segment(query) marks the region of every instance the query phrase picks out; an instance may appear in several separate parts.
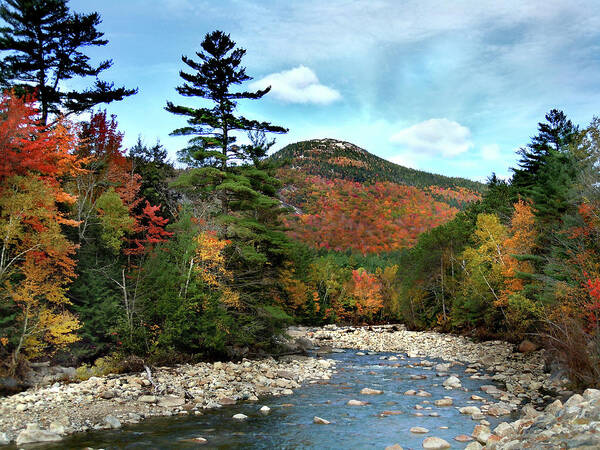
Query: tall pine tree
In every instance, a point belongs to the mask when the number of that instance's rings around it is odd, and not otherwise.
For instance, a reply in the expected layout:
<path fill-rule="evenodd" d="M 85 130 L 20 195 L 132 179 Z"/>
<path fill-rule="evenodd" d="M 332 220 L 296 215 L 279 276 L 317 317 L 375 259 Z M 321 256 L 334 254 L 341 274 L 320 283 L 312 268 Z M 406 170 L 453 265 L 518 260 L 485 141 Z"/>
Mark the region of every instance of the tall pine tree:
<path fill-rule="evenodd" d="M 202 51 L 196 53 L 199 61 L 183 56 L 182 61 L 195 72 L 179 72 L 185 82 L 176 89 L 182 96 L 206 99 L 205 106 L 196 107 L 175 105 L 168 101 L 166 111 L 187 117 L 188 126 L 174 130 L 173 135 L 192 136 L 187 147 L 179 152 L 180 160 L 191 167 L 174 184 L 189 196 L 212 204 L 213 219 L 219 224 L 221 238 L 231 241 L 226 250 L 228 268 L 234 272 L 233 288 L 240 293 L 244 311 L 239 314 L 239 325 L 247 328 L 256 341 L 267 339 L 276 330 L 272 327 L 285 315 L 272 304 L 273 292 L 277 287 L 277 275 L 286 258 L 289 243 L 283 231 L 281 216 L 283 210 L 276 194 L 280 184 L 263 160 L 272 143 L 266 140 L 265 133 L 286 133 L 286 128 L 246 118 L 236 113 L 238 100 L 258 100 L 269 92 L 270 88 L 253 92 L 232 90 L 250 79 L 241 63 L 246 50 L 237 47 L 228 34 L 221 31 L 215 31 L 206 35 L 201 45 Z M 240 133 L 248 133 L 251 143 L 238 146 L 237 139 Z"/>
<path fill-rule="evenodd" d="M 126 97 L 135 94 L 137 90 L 123 87 L 115 88 L 113 83 L 103 81 L 98 79 L 99 74 L 113 65 L 111 60 L 104 61 L 96 66 L 90 63 L 90 58 L 81 50 L 85 47 L 106 45 L 108 41 L 103 38 L 103 33 L 97 30 L 97 26 L 102 22 L 98 13 L 83 14 L 70 12 L 66 0 L 4 0 L 0 8 L 0 17 L 6 24 L 0 28 L 0 51 L 5 55 L 0 62 L 0 80 L 5 87 L 14 88 L 21 93 L 35 92 L 40 103 L 41 121 L 45 125 L 51 115 L 78 113 L 88 110 L 98 104 L 121 100 Z M 65 89 L 64 82 L 77 77 L 95 77 L 93 86 L 82 91 Z"/>

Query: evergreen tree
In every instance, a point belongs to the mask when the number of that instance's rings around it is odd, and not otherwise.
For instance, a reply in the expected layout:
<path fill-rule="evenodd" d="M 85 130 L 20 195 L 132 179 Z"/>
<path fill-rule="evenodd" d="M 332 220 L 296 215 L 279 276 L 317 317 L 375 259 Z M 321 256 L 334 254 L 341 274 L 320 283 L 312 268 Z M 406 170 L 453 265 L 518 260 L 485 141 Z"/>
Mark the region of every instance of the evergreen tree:
<path fill-rule="evenodd" d="M 171 134 L 192 136 L 188 147 L 179 152 L 180 160 L 192 168 L 179 177 L 174 186 L 184 191 L 188 196 L 211 204 L 213 216 L 220 229 L 220 237 L 231 241 L 226 250 L 228 269 L 234 273 L 233 289 L 240 293 L 243 309 L 237 319 L 257 341 L 266 341 L 275 330 L 273 324 L 281 324 L 285 314 L 271 303 L 277 284 L 278 271 L 285 261 L 289 243 L 283 231 L 281 216 L 283 210 L 276 196 L 280 184 L 263 158 L 272 144 L 265 137 L 265 132 L 284 133 L 287 129 L 264 122 L 258 122 L 236 114 L 237 102 L 241 99 L 261 99 L 271 88 L 252 92 L 232 92 L 232 88 L 251 79 L 240 64 L 246 50 L 239 48 L 223 31 L 215 31 L 206 35 L 201 45 L 203 51 L 197 52 L 198 62 L 184 56 L 181 60 L 196 73 L 179 72 L 185 83 L 176 89 L 181 95 L 206 99 L 213 104 L 197 108 L 167 103 L 166 111 L 188 117 L 188 126 L 176 130 Z M 248 132 L 251 144 L 238 146 L 236 133 Z"/>
<path fill-rule="evenodd" d="M 0 28 L 0 49 L 5 55 L 0 64 L 0 78 L 5 87 L 15 88 L 19 93 L 30 93 L 35 91 L 40 104 L 41 122 L 46 125 L 50 115 L 61 113 L 67 114 L 83 112 L 98 104 L 118 101 L 137 92 L 137 89 L 115 88 L 113 83 L 99 80 L 98 75 L 112 65 L 112 60 L 104 61 L 95 66 L 90 63 L 90 58 L 81 51 L 85 47 L 106 45 L 108 41 L 103 38 L 103 33 L 97 30 L 97 26 L 102 22 L 98 13 L 83 14 L 70 12 L 66 0 L 5 0 L 0 7 L 0 16 L 6 24 Z M 74 77 L 96 77 L 93 87 L 80 91 L 65 89 L 64 82 Z"/>
<path fill-rule="evenodd" d="M 545 116 L 547 123 L 541 122 L 538 125 L 538 135 L 532 138 L 532 142 L 525 147 L 520 149 L 518 153 L 521 157 L 518 168 L 513 169 L 514 173 L 512 183 L 519 189 L 520 193 L 526 193 L 529 188 L 537 183 L 539 173 L 549 157 L 552 151 L 559 152 L 564 152 L 568 146 L 578 133 L 578 127 L 571 122 L 562 111 L 553 109 Z"/>

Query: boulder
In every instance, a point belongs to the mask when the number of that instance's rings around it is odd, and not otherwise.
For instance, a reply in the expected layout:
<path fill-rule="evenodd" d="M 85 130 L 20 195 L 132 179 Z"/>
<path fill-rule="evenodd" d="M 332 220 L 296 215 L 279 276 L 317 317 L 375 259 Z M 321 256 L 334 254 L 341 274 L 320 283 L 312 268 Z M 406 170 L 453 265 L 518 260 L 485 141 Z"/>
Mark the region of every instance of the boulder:
<path fill-rule="evenodd" d="M 436 450 L 438 450 L 447 449 L 451 447 L 449 443 L 443 439 L 436 437 L 429 437 L 424 440 L 422 444 L 423 449 Z"/>
<path fill-rule="evenodd" d="M 375 389 L 367 388 L 363 388 L 360 392 L 360 394 L 367 395 L 378 395 L 384 393 L 382 392 L 384 391 Z"/>
<path fill-rule="evenodd" d="M 262 406 L 259 410 L 260 413 L 265 414 L 265 415 L 270 413 L 271 409 L 268 406 L 264 405 L 266 406 Z"/>
<path fill-rule="evenodd" d="M 349 406 L 364 406 L 368 404 L 368 402 L 357 400 L 352 399 L 347 402 L 348 407 Z"/>
<path fill-rule="evenodd" d="M 52 432 L 47 430 L 41 430 L 37 424 L 28 424 L 26 429 L 21 431 L 18 435 L 16 441 L 17 446 L 25 444 L 44 442 L 53 442 L 62 440 L 62 436 L 57 433 Z"/>
<path fill-rule="evenodd" d="M 314 424 L 319 424 L 326 425 L 332 423 L 324 419 L 317 416 L 314 416 L 313 421 Z"/>
<path fill-rule="evenodd" d="M 458 378 L 454 376 L 450 376 L 443 382 L 443 386 L 450 389 L 459 388 L 461 387 L 461 383 L 459 379 Z"/>
<path fill-rule="evenodd" d="M 529 353 L 537 350 L 537 345 L 528 340 L 523 340 L 519 345 L 518 347 L 518 351 L 522 353 Z"/>
<path fill-rule="evenodd" d="M 496 435 L 502 438 L 515 434 L 515 430 L 512 425 L 506 422 L 502 422 L 493 430 L 495 435 Z"/>
<path fill-rule="evenodd" d="M 185 404 L 185 399 L 182 397 L 169 396 L 165 396 L 158 401 L 158 406 L 163 407 L 169 408 L 181 406 Z"/>
<path fill-rule="evenodd" d="M 413 427 L 408 430 L 412 433 L 417 434 L 425 434 L 429 432 L 430 431 L 426 428 L 416 426 L 418 427 Z"/>
<path fill-rule="evenodd" d="M 452 406 L 453 404 L 453 399 L 451 398 L 442 398 L 444 399 L 439 399 L 434 401 L 435 406 L 441 406 L 439 407 L 448 406 Z"/>
<path fill-rule="evenodd" d="M 406 390 L 408 391 L 404 392 L 404 395 L 411 396 L 412 396 L 416 395 L 416 391 L 411 389 L 412 390 Z"/>
<path fill-rule="evenodd" d="M 465 447 L 465 449 L 463 450 L 479 450 L 483 449 L 483 447 L 479 442 L 475 441 L 470 443 Z"/>
<path fill-rule="evenodd" d="M 472 437 L 482 444 L 486 444 L 487 441 L 491 435 L 491 431 L 489 427 L 484 425 L 477 425 L 474 429 L 472 435 Z"/>
<path fill-rule="evenodd" d="M 104 418 L 104 423 L 113 429 L 117 429 L 121 428 L 121 423 L 116 417 L 112 415 L 109 415 Z"/>
<path fill-rule="evenodd" d="M 435 366 L 435 370 L 438 372 L 448 372 L 450 369 L 450 363 L 440 363 L 442 364 L 438 364 Z"/>
<path fill-rule="evenodd" d="M 248 417 L 247 415 L 240 413 L 234 415 L 231 417 L 235 420 L 243 421 L 247 419 Z"/>
<path fill-rule="evenodd" d="M 477 414 L 481 414 L 481 410 L 478 407 L 474 406 L 467 406 L 459 408 L 459 412 L 462 414 L 473 415 Z"/>
<path fill-rule="evenodd" d="M 416 395 L 416 396 L 421 397 L 431 397 L 432 395 L 432 394 L 426 391 L 420 390 Z"/>

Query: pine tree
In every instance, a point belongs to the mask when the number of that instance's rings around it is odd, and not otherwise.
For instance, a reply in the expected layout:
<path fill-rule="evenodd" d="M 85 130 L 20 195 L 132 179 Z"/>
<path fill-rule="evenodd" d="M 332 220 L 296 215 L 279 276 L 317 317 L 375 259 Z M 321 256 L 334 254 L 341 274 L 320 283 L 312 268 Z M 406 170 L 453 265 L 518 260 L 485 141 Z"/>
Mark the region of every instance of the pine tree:
<path fill-rule="evenodd" d="M 108 41 L 103 38 L 103 33 L 97 30 L 97 26 L 102 22 L 98 13 L 83 14 L 70 12 L 66 0 L 5 0 L 0 7 L 0 16 L 6 25 L 0 28 L 0 49 L 5 55 L 0 64 L 0 78 L 5 87 L 13 88 L 22 93 L 30 93 L 35 91 L 40 104 L 41 122 L 46 125 L 50 115 L 78 113 L 88 110 L 97 104 L 118 101 L 136 93 L 138 89 L 115 88 L 113 83 L 99 80 L 98 75 L 112 65 L 112 60 L 104 61 L 95 66 L 90 63 L 90 58 L 81 51 L 85 47 L 106 45 Z M 82 91 L 70 90 L 65 89 L 63 82 L 78 77 L 96 77 L 94 85 Z"/>
<path fill-rule="evenodd" d="M 547 161 L 552 151 L 559 152 L 564 152 L 573 139 L 578 133 L 578 127 L 571 122 L 562 111 L 552 109 L 545 117 L 547 123 L 541 122 L 538 125 L 538 135 L 532 138 L 532 142 L 525 147 L 520 149 L 517 153 L 522 157 L 519 161 L 519 168 L 513 169 L 514 173 L 512 183 L 519 189 L 521 193 L 527 193 L 528 188 L 536 184 L 540 171 Z"/>
<path fill-rule="evenodd" d="M 233 272 L 232 288 L 241 294 L 237 319 L 239 324 L 247 328 L 255 341 L 266 341 L 287 316 L 277 307 L 271 304 L 274 290 L 278 287 L 278 272 L 287 257 L 289 241 L 283 231 L 281 216 L 283 210 L 276 195 L 281 183 L 273 176 L 272 170 L 263 159 L 272 143 L 265 138 L 266 132 L 285 133 L 286 129 L 269 123 L 252 120 L 236 114 L 237 102 L 241 99 L 257 100 L 268 93 L 270 88 L 253 92 L 234 92 L 230 89 L 251 79 L 240 64 L 246 50 L 239 48 L 223 31 L 215 31 L 206 35 L 201 45 L 202 51 L 196 53 L 200 61 L 183 56 L 181 60 L 196 73 L 179 72 L 185 83 L 176 89 L 182 96 L 203 98 L 212 103 L 211 107 L 177 106 L 168 101 L 166 111 L 188 117 L 188 126 L 176 130 L 171 134 L 192 136 L 187 147 L 179 152 L 180 160 L 191 167 L 173 185 L 186 193 L 188 197 L 211 205 L 210 209 L 219 229 L 219 238 L 231 242 L 224 250 L 228 268 Z M 252 143 L 245 145 L 237 145 L 238 133 L 247 133 Z"/>

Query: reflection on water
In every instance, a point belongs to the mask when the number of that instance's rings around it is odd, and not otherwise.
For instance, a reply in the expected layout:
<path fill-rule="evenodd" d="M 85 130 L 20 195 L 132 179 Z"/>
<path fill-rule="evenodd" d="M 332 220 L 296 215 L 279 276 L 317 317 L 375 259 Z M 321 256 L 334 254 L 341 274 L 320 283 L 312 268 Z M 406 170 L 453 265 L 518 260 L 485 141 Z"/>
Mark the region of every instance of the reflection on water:
<path fill-rule="evenodd" d="M 484 384 L 490 384 L 489 380 L 471 380 L 464 375 L 462 366 L 453 367 L 454 374 L 461 375 L 462 384 L 470 391 L 446 390 L 440 385 L 444 379 L 437 377 L 434 371 L 419 367 L 410 368 L 405 366 L 419 359 L 396 361 L 379 360 L 382 354 L 357 356 L 355 350 L 326 356 L 338 360 L 336 373 L 329 382 L 323 382 L 298 389 L 293 396 L 263 399 L 257 403 L 246 403 L 205 412 L 204 416 L 187 416 L 149 419 L 140 424 L 127 426 L 120 430 L 88 433 L 73 436 L 59 443 L 37 447 L 45 449 L 80 449 L 85 447 L 111 449 L 139 449 L 210 448 L 226 449 L 235 448 L 302 448 L 335 449 L 372 448 L 381 449 L 396 442 L 406 448 L 420 448 L 424 437 L 435 436 L 443 438 L 452 444 L 452 449 L 467 446 L 453 440 L 456 435 L 470 434 L 477 423 L 468 416 L 460 415 L 455 408 L 475 403 L 468 401 L 472 393 L 488 398 L 478 387 Z M 454 407 L 435 407 L 432 402 L 444 396 L 454 397 Z M 408 389 L 423 389 L 433 395 L 427 398 L 402 395 Z M 383 395 L 362 395 L 358 392 L 365 387 L 383 390 Z M 408 430 L 416 425 L 431 430 L 425 435 L 414 435 Z M 346 406 L 349 399 L 367 400 L 368 406 Z M 330 425 L 313 425 L 314 415 L 332 421 Z M 242 423 L 230 418 L 237 413 L 245 414 L 250 417 Z M 270 415 L 262 415 L 258 410 L 264 404 L 271 408 Z M 192 440 L 197 437 L 207 438 L 207 443 L 200 445 Z M 414 380 L 410 375 L 426 375 L 426 379 Z M 500 421 L 487 417 L 493 427 Z M 421 405 L 424 409 L 416 410 L 414 405 Z"/>

